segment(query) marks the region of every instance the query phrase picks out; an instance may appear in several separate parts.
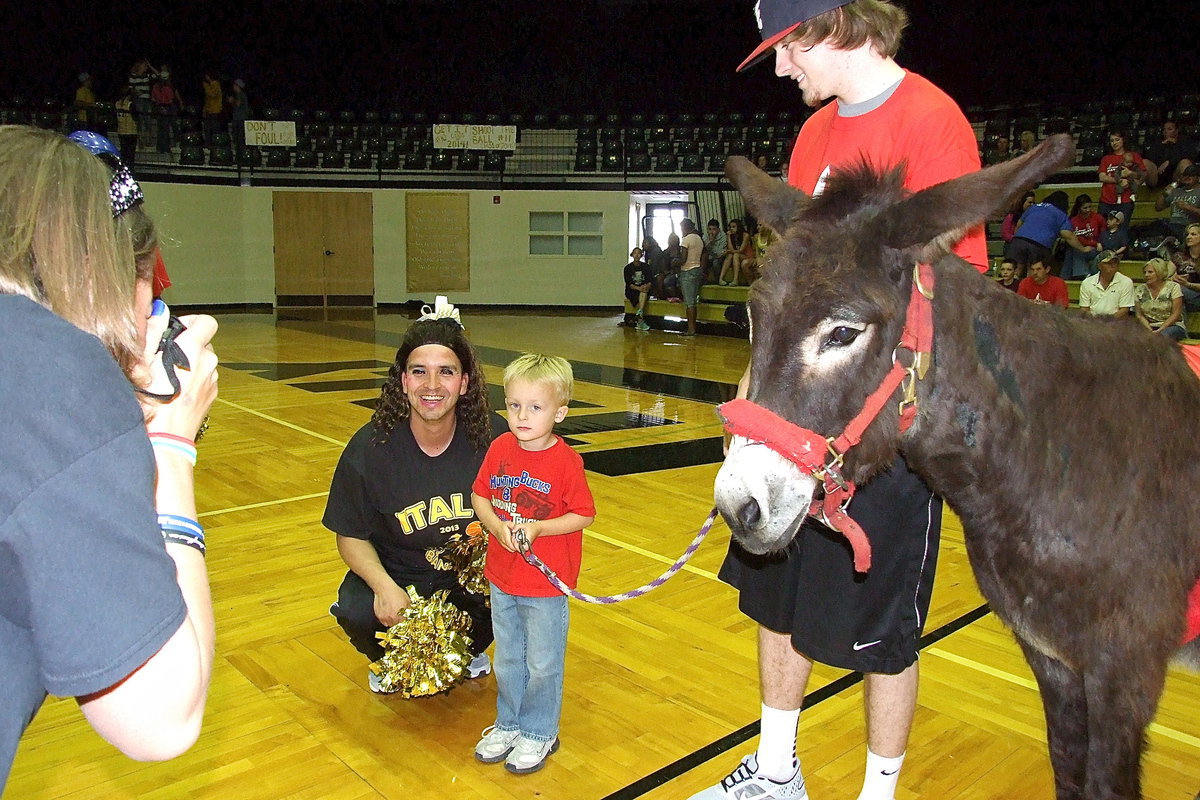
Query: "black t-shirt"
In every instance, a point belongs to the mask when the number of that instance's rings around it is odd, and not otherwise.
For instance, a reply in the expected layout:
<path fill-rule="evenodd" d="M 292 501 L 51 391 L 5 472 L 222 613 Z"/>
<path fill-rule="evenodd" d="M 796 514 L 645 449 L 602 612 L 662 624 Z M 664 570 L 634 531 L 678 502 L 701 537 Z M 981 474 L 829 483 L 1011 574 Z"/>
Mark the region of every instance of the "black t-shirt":
<path fill-rule="evenodd" d="M 141 413 L 128 382 L 101 342 L 24 297 L 0 294 L 0 490 L 0 671 L 5 687 L 0 694 L 0 789 L 5 781 L 20 735 L 49 692 L 62 697 L 89 694 L 116 684 L 157 652 L 183 622 L 187 611 L 176 581 L 176 565 L 165 550 L 154 507 L 154 460 Z"/>
<path fill-rule="evenodd" d="M 648 269 L 644 261 L 632 261 L 624 267 L 624 280 L 627 287 L 634 285 L 641 285 L 647 282 Z"/>
<path fill-rule="evenodd" d="M 437 553 L 455 533 L 463 532 L 476 518 L 471 505 L 471 487 L 487 450 L 474 450 L 463 425 L 458 425 L 449 447 L 435 458 L 425 454 L 417 444 L 407 421 L 400 421 L 384 444 L 372 445 L 374 428 L 370 422 L 352 436 L 335 470 L 322 523 L 328 529 L 342 536 L 370 541 L 389 575 L 401 586 L 414 585 L 423 593 L 453 586 L 457 579 L 454 570 L 437 568 Z M 492 414 L 492 438 L 508 428 L 504 420 Z"/>

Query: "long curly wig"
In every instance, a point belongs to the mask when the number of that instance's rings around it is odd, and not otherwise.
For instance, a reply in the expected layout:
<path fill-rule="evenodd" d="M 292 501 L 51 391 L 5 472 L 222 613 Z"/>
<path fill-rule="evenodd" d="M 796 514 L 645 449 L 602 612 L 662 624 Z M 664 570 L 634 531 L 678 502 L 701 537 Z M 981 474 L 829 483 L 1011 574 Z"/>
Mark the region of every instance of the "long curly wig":
<path fill-rule="evenodd" d="M 455 408 L 456 421 L 465 427 L 471 442 L 478 451 L 486 450 L 490 443 L 489 405 L 486 382 L 477 356 L 459 323 L 450 317 L 416 322 L 408 328 L 391 367 L 372 418 L 374 429 L 373 443 L 380 444 L 386 442 L 397 424 L 410 419 L 411 409 L 402 382 L 409 356 L 416 348 L 431 344 L 443 345 L 453 351 L 460 361 L 468 381 L 466 393 L 459 398 Z"/>

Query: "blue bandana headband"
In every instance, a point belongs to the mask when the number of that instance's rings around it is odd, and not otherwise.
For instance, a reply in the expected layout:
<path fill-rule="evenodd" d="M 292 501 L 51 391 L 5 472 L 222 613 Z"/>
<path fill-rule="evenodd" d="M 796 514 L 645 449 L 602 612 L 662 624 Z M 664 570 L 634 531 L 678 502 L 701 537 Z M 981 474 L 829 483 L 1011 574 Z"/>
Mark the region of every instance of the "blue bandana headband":
<path fill-rule="evenodd" d="M 68 135 L 69 139 L 98 157 L 114 170 L 109 189 L 109 193 L 114 219 L 145 199 L 143 193 L 131 172 L 121 159 L 118 150 L 107 137 L 90 131 L 80 130 Z"/>

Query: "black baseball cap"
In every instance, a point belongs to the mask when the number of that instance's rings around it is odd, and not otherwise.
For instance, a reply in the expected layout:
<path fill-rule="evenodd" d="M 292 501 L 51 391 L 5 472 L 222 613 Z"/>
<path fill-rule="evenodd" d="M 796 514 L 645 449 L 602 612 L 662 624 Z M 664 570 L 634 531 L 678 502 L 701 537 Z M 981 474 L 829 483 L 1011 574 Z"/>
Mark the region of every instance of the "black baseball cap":
<path fill-rule="evenodd" d="M 739 72 L 759 62 L 781 40 L 805 22 L 823 13 L 848 4 L 854 0 L 757 0 L 755 7 L 755 15 L 763 42 L 735 69 Z"/>

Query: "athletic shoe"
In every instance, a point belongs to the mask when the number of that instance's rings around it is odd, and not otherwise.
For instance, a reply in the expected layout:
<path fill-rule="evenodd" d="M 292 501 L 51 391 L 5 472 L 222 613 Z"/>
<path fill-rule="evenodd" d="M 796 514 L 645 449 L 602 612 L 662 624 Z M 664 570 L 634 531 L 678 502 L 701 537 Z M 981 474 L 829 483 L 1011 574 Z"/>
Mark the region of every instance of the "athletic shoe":
<path fill-rule="evenodd" d="M 556 752 L 559 747 L 559 741 L 557 737 L 549 741 L 541 742 L 521 736 L 516 742 L 506 760 L 505 766 L 508 771 L 515 774 L 528 774 L 539 770 L 544 766 L 545 760 L 548 756 Z"/>
<path fill-rule="evenodd" d="M 718 784 L 692 796 L 689 800 L 807 800 L 808 796 L 798 763 L 795 764 L 795 771 L 791 778 L 781 781 L 777 781 L 757 773 L 758 767 L 755 753 L 743 758 L 738 767 Z"/>
<path fill-rule="evenodd" d="M 486 652 L 482 652 L 473 657 L 467 668 L 467 678 L 474 679 L 488 675 L 492 671 L 491 662 Z"/>
<path fill-rule="evenodd" d="M 506 731 L 498 729 L 493 725 L 483 730 L 483 736 L 474 749 L 475 758 L 482 763 L 491 764 L 505 760 L 513 750 L 516 743 L 520 737 L 519 730 Z"/>
<path fill-rule="evenodd" d="M 636 326 L 637 330 L 642 331 L 649 331 L 650 327 L 643 319 L 639 319 Z"/>
<path fill-rule="evenodd" d="M 384 689 L 382 685 L 380 677 L 370 670 L 368 672 L 368 682 L 369 688 L 372 692 L 380 694 L 389 694 L 399 691 L 398 687 L 390 689 Z"/>

